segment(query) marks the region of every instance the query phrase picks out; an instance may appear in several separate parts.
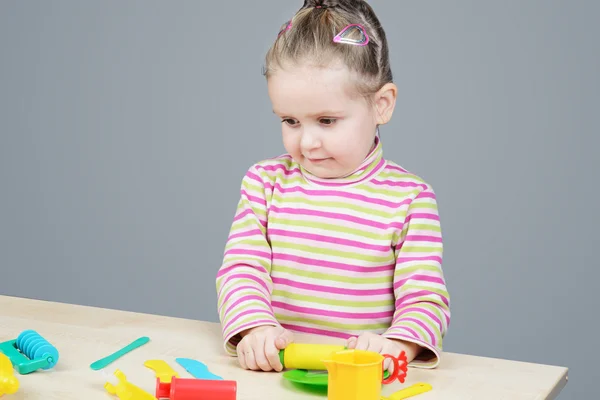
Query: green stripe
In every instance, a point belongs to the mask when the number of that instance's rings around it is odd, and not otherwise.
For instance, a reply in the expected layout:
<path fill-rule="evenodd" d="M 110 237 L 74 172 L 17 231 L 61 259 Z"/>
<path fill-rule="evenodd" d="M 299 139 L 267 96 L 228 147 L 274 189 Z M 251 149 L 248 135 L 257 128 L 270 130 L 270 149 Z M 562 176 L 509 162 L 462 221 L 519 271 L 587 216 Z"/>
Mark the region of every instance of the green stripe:
<path fill-rule="evenodd" d="M 402 290 L 406 290 L 413 289 L 419 291 L 424 290 L 432 292 L 444 297 L 447 298 L 447 292 L 443 290 L 441 290 L 424 285 L 422 285 L 406 284 L 402 286 Z M 426 301 L 430 301 L 432 300 L 428 300 Z"/>
<path fill-rule="evenodd" d="M 284 225 L 288 227 L 303 227 L 328 231 L 346 233 L 371 239 L 390 241 L 390 235 L 386 233 L 375 233 L 360 229 L 346 227 L 340 224 L 338 225 L 309 221 L 284 219 L 277 216 L 270 217 L 270 223 L 273 225 Z"/>
<path fill-rule="evenodd" d="M 263 287 L 257 282 L 253 280 L 247 278 L 243 278 L 241 279 L 237 278 L 232 281 L 229 282 L 228 285 L 233 285 L 238 286 L 242 284 L 250 284 L 255 286 L 257 291 L 260 291 L 260 294 L 263 294 L 264 287 Z M 228 276 L 226 275 L 221 277 L 217 280 L 217 291 L 222 285 L 222 280 Z M 255 275 L 260 278 L 261 277 L 256 274 Z M 252 273 L 249 270 L 248 273 Z"/>
<path fill-rule="evenodd" d="M 273 296 L 278 296 L 300 301 L 310 302 L 312 303 L 330 305 L 352 307 L 362 308 L 377 307 L 389 307 L 394 305 L 394 300 L 366 301 L 358 301 L 342 300 L 330 299 L 321 297 L 304 295 L 289 292 L 281 290 L 273 290 Z"/>
<path fill-rule="evenodd" d="M 439 247 L 427 246 L 403 246 L 401 250 L 402 253 L 429 253 L 433 252 L 437 253 L 441 253 L 442 249 L 441 244 Z"/>
<path fill-rule="evenodd" d="M 223 267 L 227 267 L 231 266 L 225 264 L 234 264 L 237 262 L 241 262 L 245 264 L 249 264 L 248 261 L 248 256 L 230 256 L 225 258 Z M 271 264 L 263 259 L 264 258 L 255 258 L 252 260 L 257 262 L 269 272 L 271 268 Z"/>
<path fill-rule="evenodd" d="M 389 197 L 393 199 L 402 199 L 408 197 L 414 197 L 423 190 L 419 188 L 399 188 L 396 190 L 389 190 L 378 186 L 374 186 L 368 182 L 359 185 L 353 188 L 354 190 L 358 190 L 366 192 L 375 195 L 384 195 Z M 284 189 L 290 186 L 303 186 L 306 182 L 303 177 L 296 177 L 292 178 L 287 178 L 285 181 Z M 407 191 L 402 191 L 401 189 L 405 189 Z"/>
<path fill-rule="evenodd" d="M 253 248 L 249 250 L 265 250 L 269 252 L 271 248 L 270 248 L 266 239 L 255 239 L 252 237 L 241 238 L 239 241 L 228 241 L 225 247 L 225 251 L 229 250 L 234 247 L 237 247 L 241 245 L 245 245 L 253 247 Z M 246 257 L 256 257 L 258 256 L 249 255 Z M 258 249 L 255 247 L 259 247 Z"/>
<path fill-rule="evenodd" d="M 357 252 L 347 252 L 336 250 L 329 248 L 320 248 L 308 245 L 304 245 L 300 244 L 283 242 L 272 240 L 271 242 L 273 248 L 281 248 L 307 252 L 313 254 L 319 254 L 339 257 L 354 260 L 359 260 L 376 263 L 386 263 L 393 262 L 393 257 L 385 256 L 376 256 L 368 254 L 364 254 Z M 246 241 L 243 243 L 252 244 L 252 241 Z M 257 244 L 263 243 L 259 240 Z"/>
<path fill-rule="evenodd" d="M 232 226 L 231 231 L 230 229 L 230 234 L 237 233 L 239 232 L 237 231 L 247 230 L 242 228 L 260 228 L 263 233 L 266 229 L 260 223 L 253 219 L 248 219 L 251 217 L 247 217 L 247 218 L 241 220 L 237 220 Z"/>
<path fill-rule="evenodd" d="M 310 271 L 300 269 L 296 269 L 282 266 L 274 266 L 273 271 L 289 273 L 289 274 L 323 280 L 347 283 L 360 284 L 392 284 L 392 276 L 372 277 L 350 277 Z"/>
<path fill-rule="evenodd" d="M 276 318 L 280 321 L 291 322 L 300 322 L 313 324 L 319 326 L 339 329 L 346 330 L 374 330 L 379 329 L 386 328 L 390 325 L 388 323 L 370 324 L 348 324 L 333 322 L 325 320 L 317 320 L 301 317 L 294 317 L 275 314 Z"/>
<path fill-rule="evenodd" d="M 230 313 L 232 313 L 228 319 L 235 317 L 235 315 L 253 307 L 255 308 L 259 308 L 267 312 L 271 311 L 264 303 L 256 301 L 257 300 L 253 300 L 248 304 L 244 305 L 235 307 Z M 239 298 L 233 298 L 228 301 L 228 304 L 238 299 Z M 225 309 L 228 309 L 226 304 L 222 309 L 221 313 L 223 313 Z M 224 321 L 225 324 L 229 321 Z M 250 318 L 253 316 L 249 314 Z M 223 318 L 223 315 L 220 316 Z"/>
<path fill-rule="evenodd" d="M 394 273 L 395 277 L 399 277 L 401 275 L 409 274 L 417 272 L 426 271 L 437 273 L 440 273 L 440 269 L 439 266 L 428 265 L 422 264 L 418 264 L 420 265 L 412 265 L 408 267 L 401 267 L 396 269 Z"/>
<path fill-rule="evenodd" d="M 410 209 L 420 208 L 427 209 L 438 210 L 438 206 L 437 203 L 434 203 L 419 201 L 418 200 L 411 203 Z"/>
<path fill-rule="evenodd" d="M 410 224 L 410 229 L 414 231 L 414 230 L 418 230 L 436 232 L 441 232 L 441 228 L 439 225 L 423 224 Z"/>
<path fill-rule="evenodd" d="M 326 208 L 335 209 L 347 209 L 368 215 L 391 219 L 395 216 L 396 212 L 387 212 L 383 210 L 377 209 L 378 205 L 374 205 L 370 207 L 361 206 L 353 203 L 341 201 L 319 201 L 318 198 L 307 199 L 300 197 L 292 197 L 286 196 L 283 198 L 278 195 L 274 195 L 274 201 L 278 204 L 301 204 L 312 207 Z"/>

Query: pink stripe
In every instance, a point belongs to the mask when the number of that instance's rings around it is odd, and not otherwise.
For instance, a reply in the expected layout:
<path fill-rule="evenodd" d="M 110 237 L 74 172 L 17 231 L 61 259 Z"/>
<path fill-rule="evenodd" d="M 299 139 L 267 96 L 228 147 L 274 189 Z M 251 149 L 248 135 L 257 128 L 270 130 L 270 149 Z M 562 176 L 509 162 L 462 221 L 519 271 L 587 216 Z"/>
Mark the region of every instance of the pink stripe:
<path fill-rule="evenodd" d="M 267 171 L 273 172 L 277 172 L 279 170 L 283 172 L 284 172 L 285 176 L 290 176 L 296 174 L 300 174 L 301 176 L 301 172 L 299 168 L 288 169 L 286 165 L 278 164 L 277 165 L 257 166 L 257 169 Z"/>
<path fill-rule="evenodd" d="M 258 320 L 243 324 L 239 326 L 236 330 L 239 333 L 251 327 L 254 327 L 264 325 L 273 325 L 277 324 L 276 320 L 272 319 L 261 319 L 259 320 Z M 239 340 L 234 341 L 233 339 L 231 343 L 239 343 Z M 222 330 L 225 332 L 225 329 Z"/>
<path fill-rule="evenodd" d="M 389 169 L 405 174 L 409 174 L 409 172 L 405 169 L 399 166 L 391 164 L 388 164 L 386 170 Z"/>
<path fill-rule="evenodd" d="M 237 320 L 242 317 L 246 315 L 255 314 L 263 315 L 266 314 L 274 318 L 275 318 L 273 314 L 270 312 L 266 311 L 262 309 L 256 309 L 252 310 L 246 310 L 242 312 L 237 314 L 225 325 L 224 330 L 228 330 L 231 325 Z"/>
<path fill-rule="evenodd" d="M 243 290 L 248 290 L 257 291 L 262 294 L 258 288 L 254 286 L 250 286 L 246 285 L 247 286 L 243 286 L 237 287 L 229 292 L 227 294 L 224 299 L 219 299 L 218 303 L 220 304 L 218 308 L 218 309 L 219 314 L 224 305 L 228 302 L 232 295 Z"/>
<path fill-rule="evenodd" d="M 421 340 L 420 336 L 417 332 L 410 328 L 405 326 L 392 326 L 389 330 L 393 333 L 397 329 L 405 330 L 406 331 L 410 332 L 414 339 L 418 339 Z"/>
<path fill-rule="evenodd" d="M 346 339 L 351 338 L 349 337 L 353 336 L 345 333 L 331 331 L 327 330 L 312 328 L 289 324 L 282 324 L 283 328 L 293 331 L 306 333 L 319 335 L 324 336 L 332 337 Z"/>
<path fill-rule="evenodd" d="M 217 274 L 217 278 L 218 278 L 228 273 L 233 270 L 241 267 L 245 267 L 250 268 L 254 270 L 256 270 L 261 273 L 268 274 L 268 272 L 263 266 L 259 265 L 254 266 L 254 265 L 240 263 L 236 263 L 234 264 L 220 269 Z M 225 261 L 225 265 L 229 262 Z"/>
<path fill-rule="evenodd" d="M 403 317 L 397 321 L 397 324 L 399 324 L 403 321 L 408 321 L 413 322 L 420 326 L 422 328 L 429 334 L 431 341 L 434 346 L 436 345 L 436 341 L 435 334 L 421 321 L 415 318 L 407 317 Z"/>
<path fill-rule="evenodd" d="M 270 237 L 277 235 L 309 240 L 321 243 L 323 242 L 332 243 L 340 245 L 352 247 L 360 249 L 371 250 L 382 252 L 387 252 L 391 250 L 391 245 L 373 245 L 362 242 L 323 235 L 312 234 L 304 232 L 276 229 L 271 229 L 269 232 Z"/>
<path fill-rule="evenodd" d="M 333 293 L 348 295 L 362 296 L 385 295 L 389 295 L 393 293 L 392 288 L 376 289 L 345 289 L 341 288 L 310 284 L 298 282 L 283 278 L 280 278 L 273 276 L 272 279 L 275 284 L 303 289 L 311 291 Z"/>
<path fill-rule="evenodd" d="M 260 222 L 262 226 L 266 227 L 266 221 L 261 220 L 251 209 L 246 209 L 234 217 L 233 221 L 234 223 L 242 219 L 248 215 L 249 215 L 254 218 L 255 218 Z"/>
<path fill-rule="evenodd" d="M 324 310 L 306 307 L 296 306 L 277 301 L 273 301 L 271 305 L 275 308 L 279 308 L 303 314 L 307 316 L 312 315 L 316 315 L 339 318 L 360 319 L 373 319 L 390 318 L 393 314 L 393 310 L 375 313 L 357 313 L 333 311 Z"/>
<path fill-rule="evenodd" d="M 421 290 L 423 291 L 419 291 L 401 296 L 395 301 L 396 308 L 400 308 L 404 305 L 409 305 L 404 303 L 408 302 L 407 301 L 412 299 L 417 298 L 429 296 L 435 296 L 440 298 L 446 306 L 450 306 L 447 298 L 438 294 L 437 293 L 425 290 Z M 425 300 L 430 303 L 432 300 Z"/>
<path fill-rule="evenodd" d="M 411 199 L 407 199 L 399 203 L 384 200 L 353 193 L 330 190 L 311 190 L 305 189 L 299 186 L 289 187 L 284 188 L 278 183 L 276 183 L 274 188 L 283 194 L 297 192 L 310 196 L 321 197 L 325 196 L 338 197 L 346 199 L 351 199 L 361 201 L 370 204 L 382 205 L 383 206 L 393 208 L 395 209 L 403 205 L 411 202 Z"/>
<path fill-rule="evenodd" d="M 257 175 L 252 172 L 248 171 L 246 174 L 246 178 L 247 177 L 251 180 L 255 181 L 257 183 L 262 186 L 263 184 L 263 182 L 261 178 Z"/>
<path fill-rule="evenodd" d="M 410 307 L 408 308 L 402 310 L 402 311 L 396 318 L 392 324 L 395 324 L 399 318 L 408 313 L 411 312 L 421 313 L 426 315 L 432 319 L 438 326 L 440 331 L 444 330 L 443 329 L 442 323 L 438 317 L 435 314 L 424 308 Z"/>
<path fill-rule="evenodd" d="M 280 213 L 285 214 L 285 213 L 293 215 L 305 215 L 333 219 L 337 221 L 343 220 L 359 224 L 373 227 L 381 229 L 396 228 L 402 230 L 403 224 L 399 222 L 394 222 L 387 224 L 377 222 L 372 220 L 355 217 L 340 213 L 326 212 L 297 208 L 299 209 L 287 208 L 288 207 L 281 208 L 273 205 L 270 210 Z"/>
<path fill-rule="evenodd" d="M 408 278 L 400 280 L 394 283 L 394 289 L 397 290 L 408 281 L 418 281 L 414 283 L 422 282 L 426 282 L 437 283 L 443 285 L 445 284 L 444 280 L 438 277 L 423 275 L 415 274 L 417 275 L 412 275 Z"/>
<path fill-rule="evenodd" d="M 425 235 L 407 235 L 404 241 L 405 242 L 414 241 L 429 242 L 442 243 L 442 238 L 440 237 Z"/>
<path fill-rule="evenodd" d="M 241 190 L 242 195 L 246 197 L 250 202 L 256 203 L 262 206 L 265 206 L 266 208 L 266 201 L 264 198 L 260 198 L 256 196 L 251 195 L 244 190 Z"/>
<path fill-rule="evenodd" d="M 232 309 L 236 307 L 239 303 L 246 301 L 253 300 L 262 302 L 270 308 L 271 308 L 271 305 L 264 297 L 255 295 L 246 295 L 248 296 L 244 296 L 237 300 L 226 309 L 225 314 L 228 315 L 231 313 Z"/>
<path fill-rule="evenodd" d="M 230 235 L 228 239 L 229 241 L 238 238 L 246 237 L 256 235 L 262 238 L 264 238 L 264 236 L 261 230 L 259 229 L 252 229 L 250 230 Z"/>
<path fill-rule="evenodd" d="M 425 191 L 420 192 L 416 197 L 418 199 L 425 198 L 436 199 L 436 195 L 433 192 L 425 190 Z"/>
<path fill-rule="evenodd" d="M 401 181 L 385 180 L 381 180 L 373 179 L 371 182 L 375 183 L 376 185 L 383 186 L 391 186 L 395 187 L 412 188 L 417 188 L 419 187 L 426 190 L 427 186 L 426 185 L 408 181 Z"/>
<path fill-rule="evenodd" d="M 225 287 L 227 283 L 234 279 L 249 279 L 256 282 L 262 286 L 265 290 L 265 292 L 269 293 L 269 289 L 267 285 L 263 280 L 256 276 L 248 273 L 236 273 L 238 274 L 233 274 L 227 277 L 224 283 L 222 284 L 221 288 Z"/>
<path fill-rule="evenodd" d="M 431 220 L 440 221 L 440 217 L 436 214 L 430 213 L 413 213 L 408 216 L 407 220 L 410 220 L 418 218 L 421 219 L 426 219 Z"/>
<path fill-rule="evenodd" d="M 242 249 L 233 248 L 225 252 L 225 256 L 236 254 L 237 255 L 243 255 L 248 256 L 250 255 L 266 259 L 266 260 L 271 261 L 271 255 L 270 253 L 254 250 L 242 248 Z"/>
<path fill-rule="evenodd" d="M 376 273 L 394 271 L 395 265 L 393 264 L 382 266 L 364 267 L 347 264 L 301 257 L 290 254 L 280 253 L 275 251 L 273 254 L 273 261 L 282 260 L 294 262 L 305 267 L 308 266 L 317 266 L 332 269 L 365 273 Z"/>

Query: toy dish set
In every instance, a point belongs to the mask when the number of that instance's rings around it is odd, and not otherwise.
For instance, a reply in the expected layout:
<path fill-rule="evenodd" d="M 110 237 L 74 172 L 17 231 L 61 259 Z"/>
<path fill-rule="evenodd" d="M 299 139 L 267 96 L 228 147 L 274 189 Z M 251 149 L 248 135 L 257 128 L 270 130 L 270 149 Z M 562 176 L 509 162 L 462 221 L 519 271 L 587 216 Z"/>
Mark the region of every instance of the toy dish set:
<path fill-rule="evenodd" d="M 327 400 L 401 400 L 432 390 L 431 385 L 419 383 L 399 391 L 386 398 L 381 396 L 382 386 L 393 382 L 397 379 L 403 384 L 407 374 L 407 360 L 403 351 L 399 357 L 367 351 L 347 349 L 343 346 L 329 345 L 292 343 L 278 354 L 285 370 L 283 379 L 300 384 L 327 388 Z M 117 368 L 104 385 L 105 391 L 123 400 L 155 400 L 159 399 L 182 400 L 237 400 L 237 382 L 225 379 L 212 373 L 203 363 L 189 358 L 176 358 L 175 361 L 185 369 L 194 378 L 183 378 L 163 360 L 148 360 L 143 365 L 155 372 L 156 380 L 155 393 L 151 394 L 128 381 L 126 375 Z M 59 360 L 58 350 L 44 338 L 34 330 L 25 330 L 15 339 L 0 343 L 0 397 L 17 393 L 20 385 L 14 371 L 22 375 L 53 368 Z M 94 370 L 103 369 L 124 355 L 149 342 L 150 338 L 143 336 L 121 349 L 91 364 L 90 368 Z M 387 358 L 393 363 L 392 372 L 384 371 L 383 364 Z"/>

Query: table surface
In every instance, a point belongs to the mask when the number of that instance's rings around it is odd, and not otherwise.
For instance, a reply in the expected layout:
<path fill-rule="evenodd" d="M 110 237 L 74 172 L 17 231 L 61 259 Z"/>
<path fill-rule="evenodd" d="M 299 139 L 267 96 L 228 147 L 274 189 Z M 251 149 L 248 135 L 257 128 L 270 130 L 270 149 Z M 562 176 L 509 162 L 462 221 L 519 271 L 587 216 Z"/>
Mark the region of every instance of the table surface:
<path fill-rule="evenodd" d="M 170 317 L 14 297 L 0 296 L 0 342 L 15 339 L 21 331 L 34 329 L 58 349 L 60 357 L 54 369 L 42 370 L 26 375 L 15 374 L 20 383 L 19 392 L 3 397 L 7 400 L 73 400 L 118 399 L 105 391 L 104 384 L 117 368 L 127 376 L 128 380 L 149 392 L 154 394 L 156 378 L 153 371 L 143 365 L 146 360 L 159 359 L 166 361 L 183 378 L 192 378 L 174 359 L 180 357 L 196 359 L 207 365 L 210 371 L 228 380 L 237 380 L 238 400 L 279 399 L 294 400 L 327 399 L 326 393 L 311 391 L 283 379 L 280 373 L 241 370 L 236 359 L 224 354 L 219 325 L 215 323 Z M 432 385 L 434 390 L 414 397 L 419 400 L 452 400 L 487 399 L 535 400 L 556 398 L 567 382 L 567 368 L 458 354 L 445 352 L 438 368 L 431 370 L 409 368 L 405 384 L 397 382 L 383 387 L 382 395 L 387 395 L 418 382 L 425 382 Z M 150 336 L 150 342 L 126 355 L 100 371 L 94 371 L 89 367 L 91 363 L 114 352 L 140 336 Z M 306 335 L 296 335 L 296 341 L 306 343 L 340 343 L 335 340 Z"/>

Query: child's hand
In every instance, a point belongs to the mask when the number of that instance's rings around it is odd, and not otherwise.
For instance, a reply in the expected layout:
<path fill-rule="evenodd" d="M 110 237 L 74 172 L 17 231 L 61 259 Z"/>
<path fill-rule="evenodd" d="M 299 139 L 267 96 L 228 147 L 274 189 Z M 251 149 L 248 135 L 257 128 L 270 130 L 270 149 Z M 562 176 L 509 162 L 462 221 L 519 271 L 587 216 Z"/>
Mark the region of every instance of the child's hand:
<path fill-rule="evenodd" d="M 352 349 L 372 351 L 382 354 L 389 354 L 397 358 L 403 350 L 407 358 L 407 362 L 411 362 L 416 357 L 419 347 L 417 344 L 405 341 L 385 338 L 383 336 L 371 333 L 363 333 L 358 338 L 354 337 L 349 338 L 347 342 L 347 348 Z M 385 370 L 389 369 L 391 363 L 390 359 L 386 359 L 384 365 Z"/>
<path fill-rule="evenodd" d="M 289 343 L 293 342 L 293 336 L 292 332 L 281 327 L 269 326 L 260 326 L 249 330 L 242 333 L 243 338 L 237 346 L 238 361 L 243 369 L 270 371 L 273 370 L 280 372 L 283 368 L 279 358 L 279 351 L 285 348 Z"/>

